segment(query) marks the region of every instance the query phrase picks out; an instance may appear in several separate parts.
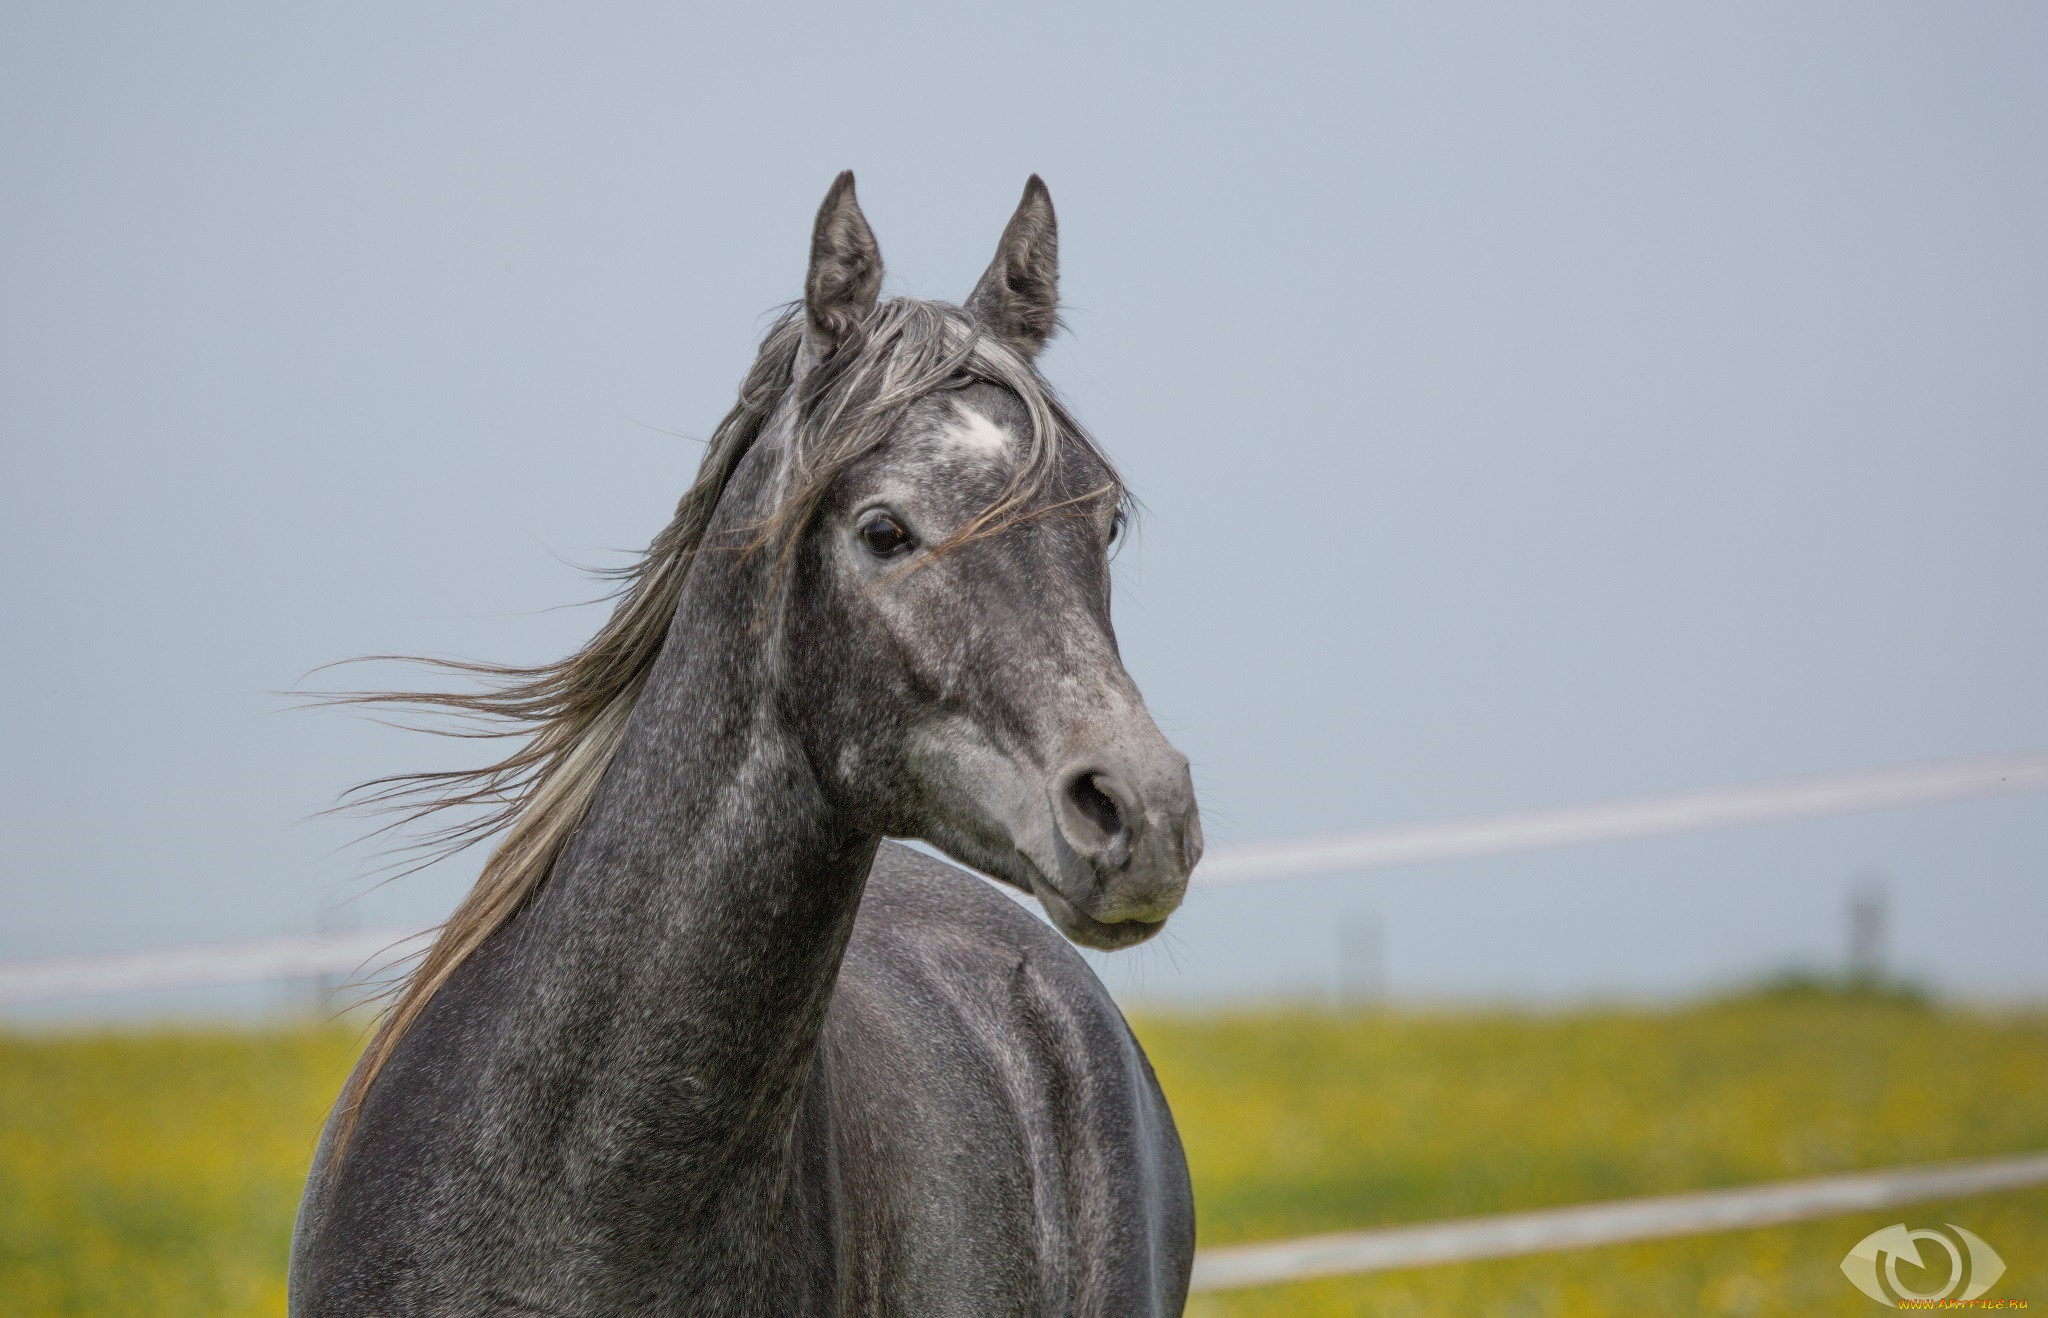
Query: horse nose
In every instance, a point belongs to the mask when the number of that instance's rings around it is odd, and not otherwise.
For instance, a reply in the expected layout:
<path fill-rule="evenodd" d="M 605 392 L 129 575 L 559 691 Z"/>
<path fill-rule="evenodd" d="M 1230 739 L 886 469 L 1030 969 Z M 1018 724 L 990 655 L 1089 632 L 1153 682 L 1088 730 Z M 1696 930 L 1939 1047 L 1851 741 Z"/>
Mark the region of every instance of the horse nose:
<path fill-rule="evenodd" d="M 1104 923 L 1163 920 L 1177 907 L 1203 844 L 1185 759 L 1169 751 L 1170 763 L 1120 763 L 1116 757 L 1095 756 L 1074 762 L 1057 777 L 1053 795 L 1057 826 L 1065 843 L 1090 872 L 1092 891 L 1077 903 L 1090 917 Z"/>

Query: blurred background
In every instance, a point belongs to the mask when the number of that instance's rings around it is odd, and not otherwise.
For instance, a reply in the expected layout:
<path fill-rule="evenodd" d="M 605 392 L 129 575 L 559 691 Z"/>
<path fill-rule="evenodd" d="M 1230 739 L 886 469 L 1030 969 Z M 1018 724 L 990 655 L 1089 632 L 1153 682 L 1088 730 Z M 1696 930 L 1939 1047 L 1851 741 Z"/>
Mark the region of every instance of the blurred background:
<path fill-rule="evenodd" d="M 853 167 L 896 292 L 959 299 L 984 267 L 1028 173 L 1045 176 L 1060 212 L 1066 326 L 1044 363 L 1147 505 L 1117 564 L 1117 623 L 1127 664 L 1195 770 L 1212 848 L 2048 744 L 2048 442 L 2048 9 L 1859 3 L 1643 5 L 12 5 L 0 9 L 0 855 L 0 959 L 434 923 L 474 876 L 476 855 L 380 887 L 360 821 L 319 817 L 346 785 L 384 773 L 465 762 L 466 748 L 291 704 L 286 689 L 400 681 L 395 669 L 313 670 L 371 651 L 545 661 L 598 626 L 582 564 L 616 564 L 667 521 L 775 308 L 799 295 L 813 210 L 836 171 Z M 2048 1147 L 2048 796 L 2036 795 L 1195 891 L 1164 937 L 1098 964 L 1153 1054 L 1189 1145 L 1205 1245 Z M 361 1017 L 320 1027 L 329 983 L 43 1003 L 0 1012 L 0 1307 L 25 1313 L 277 1313 L 290 1220 L 314 1132 L 360 1040 Z M 1207 1313 L 1863 1313 L 1835 1264 L 1878 1217 L 1241 1295 Z M 1913 1211 L 1971 1225 L 2008 1258 L 2007 1294 L 2042 1294 L 2048 1190 Z"/>
<path fill-rule="evenodd" d="M 963 297 L 1032 170 L 1060 207 L 1066 324 L 1047 369 L 1124 468 L 1148 511 L 1117 569 L 1123 650 L 1162 724 L 1194 760 L 1212 845 L 2048 743 L 2047 643 L 2048 309 L 2045 15 L 2037 6 L 1792 6 L 656 6 L 16 6 L 0 18 L 0 536 L 7 755 L 0 767 L 0 957 L 436 921 L 471 878 L 476 856 L 379 889 L 351 821 L 309 819 L 350 782 L 466 753 L 277 697 L 323 663 L 370 651 L 542 660 L 574 648 L 598 623 L 576 563 L 615 563 L 665 522 L 775 307 L 799 293 L 811 214 L 835 170 L 854 167 L 897 293 Z M 1667 995 L 1845 954 L 1845 909 L 1859 884 L 1882 889 L 1898 970 L 1968 997 L 2039 997 L 2048 987 L 2048 798 L 2032 797 L 1197 893 L 1165 938 L 1104 966 L 1127 999 L 1179 1001 L 1328 994 L 1343 976 L 1346 930 L 1375 929 L 1388 993 L 1432 999 Z"/>

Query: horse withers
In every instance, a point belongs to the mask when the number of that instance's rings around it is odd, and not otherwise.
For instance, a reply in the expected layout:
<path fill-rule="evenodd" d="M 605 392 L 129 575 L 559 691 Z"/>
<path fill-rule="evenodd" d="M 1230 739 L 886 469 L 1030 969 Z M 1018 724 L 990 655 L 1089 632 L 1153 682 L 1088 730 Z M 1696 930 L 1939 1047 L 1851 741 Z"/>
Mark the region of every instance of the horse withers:
<path fill-rule="evenodd" d="M 578 654 L 543 668 L 469 667 L 481 690 L 368 696 L 466 714 L 519 738 L 511 755 L 482 769 L 375 783 L 371 799 L 421 818 L 468 807 L 438 834 L 453 846 L 503 831 L 479 879 L 399 994 L 337 1103 L 316 1155 L 292 1246 L 294 1315 L 670 1314 L 1143 1315 L 1181 1312 L 1194 1247 L 1191 1187 L 1170 1112 L 1141 1050 L 1100 982 L 1065 941 L 979 879 L 883 838 L 914 838 L 1037 898 L 1057 929 L 1090 948 L 1124 948 L 1154 934 L 1179 902 L 1203 844 L 1186 762 L 1160 734 L 1119 659 L 1110 621 L 1109 551 L 1126 498 L 1114 468 L 1059 403 L 1032 363 L 1055 326 L 1057 265 L 1054 209 L 1035 176 L 966 305 L 880 297 L 882 259 L 845 173 L 818 212 L 803 302 L 776 321 L 672 522 L 630 570 L 606 627 Z"/>

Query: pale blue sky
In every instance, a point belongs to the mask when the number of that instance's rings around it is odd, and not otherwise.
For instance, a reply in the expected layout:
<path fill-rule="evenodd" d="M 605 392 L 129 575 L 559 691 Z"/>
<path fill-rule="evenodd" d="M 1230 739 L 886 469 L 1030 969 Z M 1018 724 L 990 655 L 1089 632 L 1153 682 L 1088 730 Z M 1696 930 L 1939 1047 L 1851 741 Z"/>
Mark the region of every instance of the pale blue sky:
<path fill-rule="evenodd" d="M 356 778 L 445 759 L 451 751 L 270 697 L 322 662 L 373 649 L 541 659 L 593 628 L 588 586 L 558 561 L 643 544 L 669 512 L 737 383 L 768 309 L 798 293 L 811 214 L 835 171 L 853 166 L 898 291 L 959 297 L 982 266 L 1028 172 L 1046 176 L 1061 214 L 1068 325 L 1047 362 L 1150 510 L 1118 573 L 1124 655 L 1166 729 L 1195 760 L 1211 840 L 1221 843 L 2047 743 L 2048 393 L 2048 12 L 2035 5 L 1687 6 L 827 6 L 11 6 L 0 20 L 0 595 L 6 626 L 0 956 L 299 931 L 362 890 L 346 824 L 296 822 Z M 1165 940 L 1112 963 L 1113 988 L 1165 994 L 1309 991 L 1328 984 L 1343 922 L 1380 919 L 1397 994 L 1678 993 L 1791 961 L 1836 958 L 1849 876 L 1870 865 L 1891 876 L 1900 964 L 1960 993 L 2048 995 L 2048 798 L 2035 797 L 1197 894 Z M 437 919 L 468 878 L 459 865 L 355 897 L 342 918 L 365 926 Z"/>

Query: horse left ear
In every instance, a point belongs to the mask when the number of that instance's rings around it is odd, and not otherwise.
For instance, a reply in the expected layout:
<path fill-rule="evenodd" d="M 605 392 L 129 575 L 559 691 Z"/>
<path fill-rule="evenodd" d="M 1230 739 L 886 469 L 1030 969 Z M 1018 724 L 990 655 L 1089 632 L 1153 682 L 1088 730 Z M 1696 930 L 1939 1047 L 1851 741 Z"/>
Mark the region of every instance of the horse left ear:
<path fill-rule="evenodd" d="M 1005 229 L 994 258 L 965 303 L 968 311 L 995 335 L 1029 359 L 1035 358 L 1057 327 L 1058 269 L 1056 220 L 1048 189 L 1035 173 L 1026 184 L 1021 201 Z"/>

